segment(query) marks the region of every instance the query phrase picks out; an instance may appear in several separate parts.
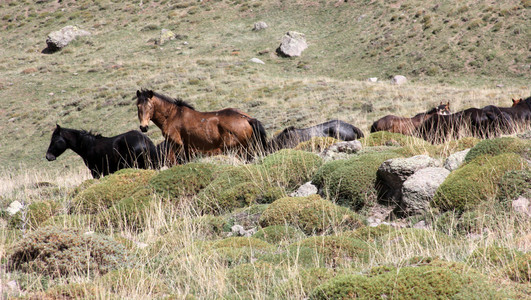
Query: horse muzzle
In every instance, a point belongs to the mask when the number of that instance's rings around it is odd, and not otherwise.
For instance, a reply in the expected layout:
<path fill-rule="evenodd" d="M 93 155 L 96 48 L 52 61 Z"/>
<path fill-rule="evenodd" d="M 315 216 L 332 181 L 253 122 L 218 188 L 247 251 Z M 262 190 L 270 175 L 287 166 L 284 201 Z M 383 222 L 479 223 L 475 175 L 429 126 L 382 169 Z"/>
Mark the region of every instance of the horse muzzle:
<path fill-rule="evenodd" d="M 52 155 L 54 154 L 47 153 L 46 155 L 46 159 L 49 161 L 53 161 L 56 160 L 56 156 Z"/>
<path fill-rule="evenodd" d="M 140 130 L 143 132 L 147 132 L 148 130 L 148 126 L 140 126 Z"/>

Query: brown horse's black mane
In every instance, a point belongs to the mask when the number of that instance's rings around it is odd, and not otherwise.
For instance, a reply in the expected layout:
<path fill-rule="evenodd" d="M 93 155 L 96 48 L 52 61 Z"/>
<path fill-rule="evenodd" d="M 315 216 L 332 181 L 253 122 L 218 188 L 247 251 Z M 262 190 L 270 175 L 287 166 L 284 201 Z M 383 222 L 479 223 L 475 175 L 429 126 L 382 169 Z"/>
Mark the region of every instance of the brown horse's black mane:
<path fill-rule="evenodd" d="M 162 100 L 168 103 L 170 103 L 180 107 L 182 106 L 195 110 L 195 108 L 190 104 L 179 98 L 172 98 L 168 96 L 152 91 L 153 95 Z M 150 90 L 146 90 L 142 89 L 142 93 L 147 92 Z"/>

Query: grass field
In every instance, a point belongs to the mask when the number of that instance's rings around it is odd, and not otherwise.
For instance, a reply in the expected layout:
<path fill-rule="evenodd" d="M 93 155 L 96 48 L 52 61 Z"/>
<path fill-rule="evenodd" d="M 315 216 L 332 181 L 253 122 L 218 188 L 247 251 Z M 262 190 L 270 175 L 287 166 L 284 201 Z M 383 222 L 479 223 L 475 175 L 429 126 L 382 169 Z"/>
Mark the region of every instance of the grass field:
<path fill-rule="evenodd" d="M 431 226 L 427 234 L 386 229 L 375 237 L 351 227 L 347 229 L 334 223 L 316 244 L 338 245 L 336 250 L 324 250 L 308 241 L 322 236 L 294 231 L 275 241 L 256 238 L 233 241 L 227 237 L 230 226 L 253 214 L 262 215 L 268 204 L 259 203 L 217 213 L 201 213 L 200 197 L 192 193 L 176 201 L 161 193 L 149 193 L 148 206 L 136 208 L 113 206 L 93 215 L 71 212 L 77 191 L 90 187 L 90 174 L 78 155 L 68 151 L 52 163 L 44 159 L 54 126 L 91 130 L 110 137 L 139 127 L 134 97 L 137 89 L 148 88 L 166 95 L 183 98 L 202 112 L 235 106 L 263 122 L 269 136 L 288 126 L 310 126 L 335 118 L 349 122 L 368 134 L 372 122 L 386 115 L 412 116 L 449 100 L 452 111 L 488 105 L 511 106 L 511 99 L 531 95 L 530 0 L 448 2 L 407 0 L 401 1 L 275 1 L 221 0 L 193 1 L 141 0 L 55 1 L 5 0 L 0 6 L 0 93 L 0 259 L 3 266 L 17 241 L 34 229 L 47 224 L 105 234 L 123 246 L 136 263 L 102 276 L 82 272 L 59 278 L 0 268 L 1 285 L 15 279 L 21 296 L 28 298 L 165 299 L 263 299 L 324 297 L 312 288 L 338 275 L 381 278 L 389 270 L 427 265 L 438 273 L 442 265 L 464 281 L 487 285 L 481 293 L 467 285 L 450 296 L 461 298 L 524 298 L 531 293 L 528 272 L 514 275 L 515 263 L 528 259 L 531 246 L 530 219 L 500 208 L 494 195 L 470 213 L 434 212 L 401 221 L 410 225 L 425 219 Z M 75 41 L 57 53 L 42 54 L 48 33 L 72 24 L 92 33 Z M 305 34 L 309 46 L 299 58 L 282 58 L 274 54 L 282 36 L 291 29 Z M 281 188 L 283 197 L 294 188 L 289 181 L 270 169 L 255 180 L 260 189 Z M 407 146 L 442 159 L 459 149 L 454 142 L 432 149 L 415 140 Z M 27 206 L 23 216 L 7 217 L 5 209 L 15 199 Z M 35 224 L 28 206 L 33 203 L 54 218 Z M 161 45 L 155 44 L 163 28 L 172 30 L 178 38 Z M 365 243 L 359 261 L 342 239 Z M 156 143 L 163 140 L 160 131 L 153 124 L 147 135 Z M 406 85 L 390 85 L 392 75 L 407 75 Z M 270 27 L 262 31 L 252 31 L 253 23 L 264 20 Z M 216 192 L 227 196 L 229 187 L 211 179 L 220 186 Z M 241 186 L 242 193 L 252 194 L 254 186 Z M 182 173 L 194 179 L 180 184 L 194 186 L 195 174 Z M 265 61 L 265 65 L 249 63 L 253 56 Z M 255 172 L 255 165 L 248 166 L 244 177 Z M 129 226 L 140 219 L 142 230 Z M 367 82 L 368 77 L 378 77 L 378 83 Z M 1 292 L 3 296 L 16 296 L 16 292 Z M 128 199 L 147 199 L 140 194 Z M 400 294 L 386 294 L 400 300 Z M 357 212 L 363 219 L 368 211 Z"/>

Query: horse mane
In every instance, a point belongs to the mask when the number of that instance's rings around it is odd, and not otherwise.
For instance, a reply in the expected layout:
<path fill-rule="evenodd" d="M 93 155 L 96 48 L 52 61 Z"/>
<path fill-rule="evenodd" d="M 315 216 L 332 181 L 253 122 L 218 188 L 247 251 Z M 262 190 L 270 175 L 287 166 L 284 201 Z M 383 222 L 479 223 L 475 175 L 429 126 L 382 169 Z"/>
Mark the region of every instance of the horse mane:
<path fill-rule="evenodd" d="M 104 138 L 103 137 L 101 134 L 92 132 L 93 131 L 80 130 L 80 134 L 83 135 L 88 136 L 98 139 Z"/>
<path fill-rule="evenodd" d="M 193 110 L 195 110 L 195 108 L 190 104 L 180 98 L 172 98 L 168 96 L 152 91 L 154 96 L 168 103 L 170 103 L 180 107 L 184 106 Z M 147 91 L 149 90 L 142 90 L 142 92 Z"/>

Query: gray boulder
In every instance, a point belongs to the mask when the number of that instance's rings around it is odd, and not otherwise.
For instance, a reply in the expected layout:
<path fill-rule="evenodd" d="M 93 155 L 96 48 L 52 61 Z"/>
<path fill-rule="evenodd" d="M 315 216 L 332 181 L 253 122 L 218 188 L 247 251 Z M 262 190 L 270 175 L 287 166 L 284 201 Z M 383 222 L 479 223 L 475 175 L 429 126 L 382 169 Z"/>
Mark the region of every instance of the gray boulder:
<path fill-rule="evenodd" d="M 260 21 L 255 23 L 254 24 L 253 29 L 251 30 L 255 31 L 258 31 L 268 28 L 268 26 L 264 21 Z"/>
<path fill-rule="evenodd" d="M 402 188 L 402 199 L 400 205 L 401 210 L 408 215 L 420 214 L 426 211 L 429 207 L 429 203 L 433 198 L 437 189 L 443 182 L 450 173 L 450 171 L 444 168 L 438 167 L 429 167 L 418 170 L 404 181 Z"/>
<path fill-rule="evenodd" d="M 441 162 L 426 155 L 418 155 L 407 158 L 402 158 L 390 159 L 386 161 L 378 168 L 377 175 L 377 184 L 380 185 L 380 190 L 381 194 L 379 196 L 380 200 L 385 200 L 385 201 L 398 204 L 400 202 L 402 190 L 402 186 L 405 181 L 418 170 L 429 167 L 441 167 Z"/>
<path fill-rule="evenodd" d="M 445 160 L 444 167 L 445 168 L 450 171 L 453 171 L 459 168 L 464 162 L 466 156 L 470 149 L 465 149 L 465 150 L 457 152 L 452 154 Z"/>
<path fill-rule="evenodd" d="M 352 141 L 345 141 L 334 144 L 329 147 L 323 151 L 320 155 L 325 161 L 337 160 L 338 159 L 346 159 L 352 154 L 359 152 L 362 148 L 362 143 L 358 140 L 354 140 Z"/>
<path fill-rule="evenodd" d="M 57 51 L 63 48 L 68 45 L 71 41 L 75 40 L 77 37 L 90 35 L 91 33 L 87 31 L 79 29 L 78 27 L 69 25 L 64 27 L 58 31 L 51 32 L 48 36 L 46 41 L 49 51 Z"/>
<path fill-rule="evenodd" d="M 398 85 L 405 84 L 407 82 L 407 78 L 405 76 L 401 75 L 396 75 L 392 78 L 391 83 L 391 84 Z"/>
<path fill-rule="evenodd" d="M 517 199 L 512 201 L 512 206 L 513 210 L 523 215 L 528 215 L 526 216 L 531 217 L 531 204 L 530 200 L 522 196 L 521 196 Z"/>
<path fill-rule="evenodd" d="M 276 51 L 279 55 L 285 57 L 289 57 L 300 56 L 302 53 L 308 46 L 306 42 L 304 34 L 293 31 L 289 31 L 284 36 L 281 41 L 280 45 Z"/>
<path fill-rule="evenodd" d="M 311 181 L 310 181 L 301 186 L 294 192 L 290 194 L 290 197 L 305 197 L 310 195 L 317 194 L 318 190 L 316 186 L 311 183 Z"/>

